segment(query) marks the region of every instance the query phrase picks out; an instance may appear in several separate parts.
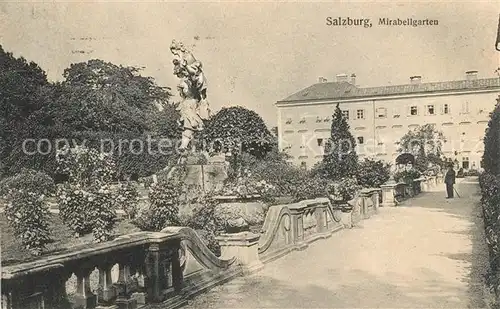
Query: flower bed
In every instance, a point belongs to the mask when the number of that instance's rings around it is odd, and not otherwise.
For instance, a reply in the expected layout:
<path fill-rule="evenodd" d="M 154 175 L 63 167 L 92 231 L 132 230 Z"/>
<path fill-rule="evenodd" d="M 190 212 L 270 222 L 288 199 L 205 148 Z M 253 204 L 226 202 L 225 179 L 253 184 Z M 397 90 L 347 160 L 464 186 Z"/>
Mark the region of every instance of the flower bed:
<path fill-rule="evenodd" d="M 57 214 L 50 214 L 50 225 L 51 235 L 54 240 L 53 242 L 48 244 L 42 255 L 54 252 L 64 251 L 76 246 L 94 243 L 92 234 L 89 234 L 82 237 L 76 238 L 73 231 L 65 225 L 63 223 Z M 2 251 L 1 258 L 2 265 L 24 261 L 34 258 L 30 254 L 28 250 L 24 248 L 18 238 L 14 236 L 13 229 L 8 225 L 6 217 L 4 213 L 0 213 L 0 223 Z M 133 226 L 128 219 L 124 219 L 118 221 L 113 232 L 115 236 L 131 233 L 140 231 L 139 229 Z"/>

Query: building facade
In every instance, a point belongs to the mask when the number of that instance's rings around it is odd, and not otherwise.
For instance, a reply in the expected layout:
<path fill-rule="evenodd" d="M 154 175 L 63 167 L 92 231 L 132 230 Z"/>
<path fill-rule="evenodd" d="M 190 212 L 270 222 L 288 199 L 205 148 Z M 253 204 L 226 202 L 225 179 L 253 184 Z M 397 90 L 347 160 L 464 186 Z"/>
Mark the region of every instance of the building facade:
<path fill-rule="evenodd" d="M 444 156 L 452 159 L 466 169 L 479 169 L 484 146 L 483 140 L 491 112 L 500 93 L 500 78 L 477 79 L 477 71 L 468 71 L 464 80 L 443 82 L 421 83 L 421 76 L 412 76 L 408 84 L 402 85 L 364 88 L 356 87 L 354 74 L 349 78 L 346 74 L 338 75 L 335 82 L 328 82 L 320 76 L 319 82 L 288 97 L 277 102 L 278 120 L 279 148 L 290 155 L 293 163 L 308 169 L 323 158 L 324 146 L 330 135 L 332 115 L 338 103 L 347 120 L 357 144 L 356 149 L 360 159 L 371 158 L 392 163 L 400 152 L 399 141 L 404 134 L 424 124 L 433 124 L 435 128 L 443 133 L 446 140 L 443 145 Z"/>

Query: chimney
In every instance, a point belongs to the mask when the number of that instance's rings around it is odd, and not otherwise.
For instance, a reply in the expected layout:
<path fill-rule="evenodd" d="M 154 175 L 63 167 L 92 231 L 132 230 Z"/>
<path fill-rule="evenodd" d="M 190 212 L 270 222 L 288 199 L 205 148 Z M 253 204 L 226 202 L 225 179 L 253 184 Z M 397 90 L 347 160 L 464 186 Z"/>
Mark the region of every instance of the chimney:
<path fill-rule="evenodd" d="M 421 82 L 421 76 L 411 76 L 410 79 L 411 84 L 420 84 Z"/>
<path fill-rule="evenodd" d="M 348 75 L 346 74 L 338 74 L 336 77 L 336 81 L 339 82 L 348 82 Z"/>
<path fill-rule="evenodd" d="M 351 75 L 351 81 L 350 83 L 355 86 L 356 84 L 356 74 L 354 73 L 352 74 Z"/>
<path fill-rule="evenodd" d="M 327 81 L 327 79 L 323 77 L 319 77 L 318 82 L 321 83 L 326 83 Z"/>
<path fill-rule="evenodd" d="M 466 74 L 466 79 L 469 80 L 476 80 L 477 78 L 478 71 L 472 70 L 474 71 L 467 71 Z"/>

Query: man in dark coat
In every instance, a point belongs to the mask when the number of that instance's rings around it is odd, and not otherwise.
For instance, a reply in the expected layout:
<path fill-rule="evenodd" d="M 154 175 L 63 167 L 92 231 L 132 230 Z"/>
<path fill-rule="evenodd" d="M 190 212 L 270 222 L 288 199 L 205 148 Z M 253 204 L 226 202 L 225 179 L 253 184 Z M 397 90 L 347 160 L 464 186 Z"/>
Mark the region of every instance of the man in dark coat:
<path fill-rule="evenodd" d="M 445 181 L 447 193 L 447 198 L 453 198 L 454 196 L 454 189 L 453 187 L 455 183 L 455 179 L 456 175 L 452 165 L 450 165 L 447 172 L 446 173 L 444 183 Z"/>

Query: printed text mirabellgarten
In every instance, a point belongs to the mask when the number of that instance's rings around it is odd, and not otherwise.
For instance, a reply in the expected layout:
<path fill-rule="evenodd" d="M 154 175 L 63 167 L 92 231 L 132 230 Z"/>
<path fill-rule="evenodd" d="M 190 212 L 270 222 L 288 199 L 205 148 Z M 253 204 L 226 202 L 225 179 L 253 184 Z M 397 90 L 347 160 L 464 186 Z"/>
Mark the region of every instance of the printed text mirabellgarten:
<path fill-rule="evenodd" d="M 378 25 L 385 26 L 408 26 L 412 27 L 425 26 L 435 26 L 439 25 L 439 21 L 435 19 L 427 19 L 404 18 L 405 19 L 397 18 L 378 18 Z M 362 26 L 365 28 L 371 28 L 372 24 L 371 19 L 367 18 L 336 17 L 326 17 L 326 26 Z"/>

